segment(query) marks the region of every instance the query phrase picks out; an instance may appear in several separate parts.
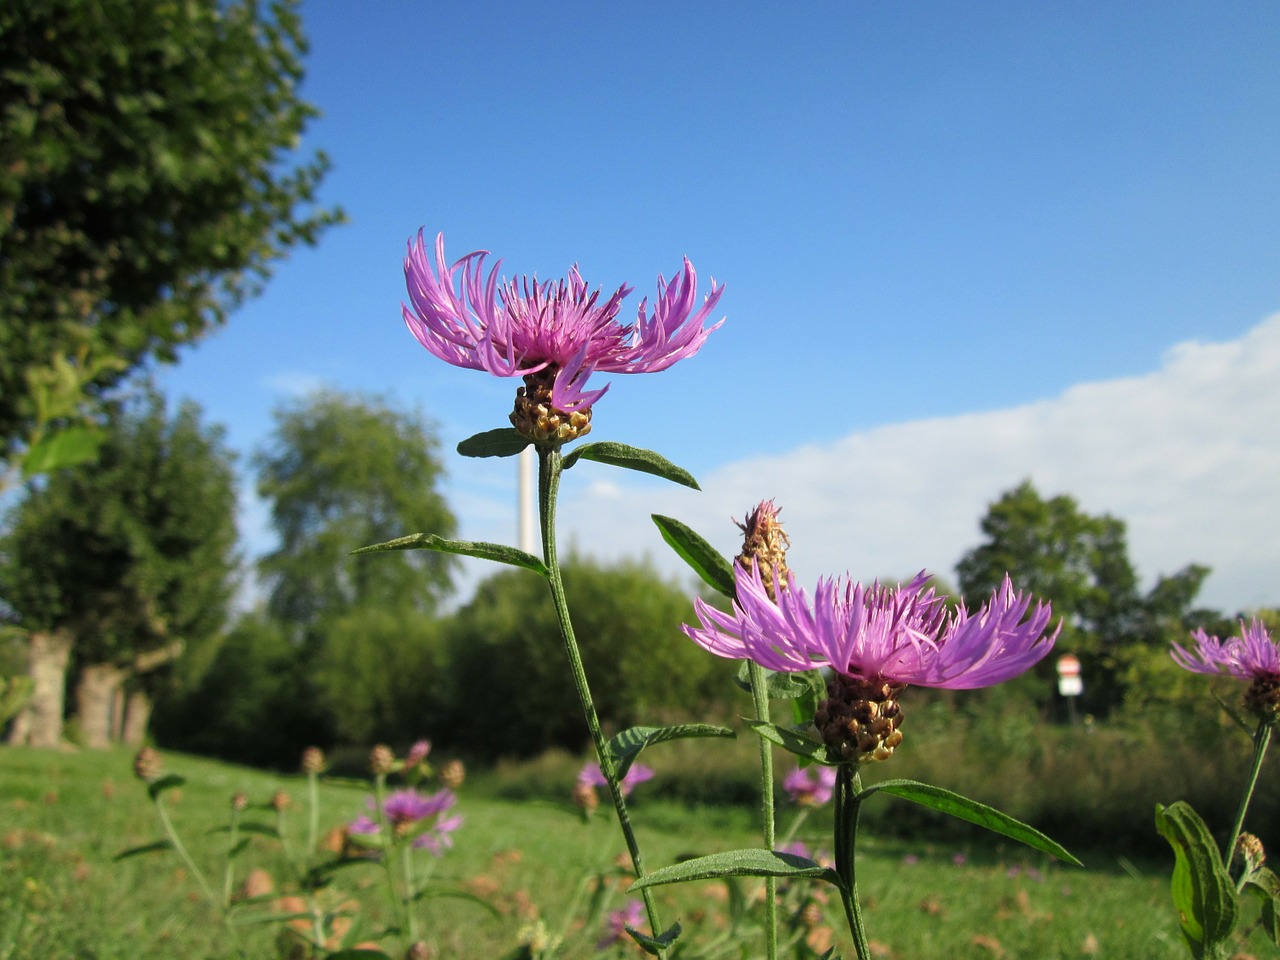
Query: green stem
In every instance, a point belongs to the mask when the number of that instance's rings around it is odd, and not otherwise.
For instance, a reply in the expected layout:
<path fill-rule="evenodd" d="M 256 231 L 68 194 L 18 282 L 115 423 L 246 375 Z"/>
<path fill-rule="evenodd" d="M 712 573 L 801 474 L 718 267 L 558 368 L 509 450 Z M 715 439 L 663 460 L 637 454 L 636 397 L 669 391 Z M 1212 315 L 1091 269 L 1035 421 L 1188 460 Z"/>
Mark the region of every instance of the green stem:
<path fill-rule="evenodd" d="M 229 915 L 190 855 L 175 829 L 164 806 L 162 795 L 158 793 L 152 799 L 159 819 L 168 839 L 188 870 L 195 879 L 209 903 L 215 908 L 235 945 L 238 954 L 244 956 L 244 950 L 240 944 L 236 930 L 230 919 Z"/>
<path fill-rule="evenodd" d="M 238 828 L 240 813 L 233 800 L 229 824 L 229 836 L 228 849 L 224 875 L 222 909 L 229 910 L 231 905 L 234 882 L 234 860 L 238 838 Z"/>
<path fill-rule="evenodd" d="M 762 737 L 757 737 L 760 756 L 761 778 L 761 808 L 765 849 L 773 850 L 775 846 L 774 774 L 771 744 Z M 775 877 L 766 877 L 765 882 L 765 922 L 768 960 L 777 960 L 777 881 Z M 763 667 L 753 661 L 748 661 L 749 677 L 756 720 L 770 721 L 770 712 L 766 680 Z"/>
<path fill-rule="evenodd" d="M 384 838 L 386 844 L 380 858 L 386 875 L 388 892 L 393 916 L 396 918 L 397 932 L 403 937 L 409 927 L 405 913 L 405 902 L 398 892 L 393 861 L 397 839 L 393 835 L 393 829 L 385 813 L 385 774 L 376 773 L 374 777 L 374 786 L 375 806 L 380 836 Z"/>
<path fill-rule="evenodd" d="M 557 448 L 539 446 L 539 513 L 547 577 L 563 640 L 581 705 L 629 853 L 634 873 L 638 879 L 644 876 L 643 860 L 618 779 L 615 765 L 609 753 L 590 690 L 583 663 L 570 618 L 556 551 L 555 530 L 555 513 L 561 469 L 561 458 Z M 646 888 L 641 891 L 652 936 L 657 937 L 663 932 L 651 891 Z"/>
<path fill-rule="evenodd" d="M 310 875 L 315 862 L 319 830 L 319 820 L 320 816 L 319 805 L 318 773 L 310 770 L 307 775 L 308 783 L 308 828 L 306 854 L 304 861 L 304 866 L 310 887 Z"/>
<path fill-rule="evenodd" d="M 401 846 L 401 860 L 405 902 L 405 911 L 408 922 L 408 943 L 412 945 L 418 941 L 418 928 L 416 911 L 414 909 L 413 898 L 415 894 L 414 883 L 413 856 L 412 843 L 404 842 Z"/>
<path fill-rule="evenodd" d="M 1263 719 L 1259 724 L 1253 736 L 1254 746 L 1253 764 L 1227 846 L 1224 849 L 1222 858 L 1226 868 L 1229 872 L 1236 853 L 1236 847 L 1259 775 L 1272 732 L 1272 724 Z"/>
<path fill-rule="evenodd" d="M 855 765 L 843 764 L 838 767 L 834 845 L 835 849 L 836 870 L 841 879 L 841 894 L 846 917 L 858 960 L 872 960 L 862 920 L 856 881 L 856 840 L 860 803 L 857 797 L 860 787 L 860 778 Z"/>

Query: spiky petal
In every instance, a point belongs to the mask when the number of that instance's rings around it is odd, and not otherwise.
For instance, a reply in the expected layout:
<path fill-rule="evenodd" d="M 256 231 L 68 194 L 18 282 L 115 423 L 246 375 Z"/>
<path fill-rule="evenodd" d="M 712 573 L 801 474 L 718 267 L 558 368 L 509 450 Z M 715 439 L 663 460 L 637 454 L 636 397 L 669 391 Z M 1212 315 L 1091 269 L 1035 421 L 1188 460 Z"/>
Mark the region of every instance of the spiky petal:
<path fill-rule="evenodd" d="M 443 233 L 436 237 L 434 266 L 428 256 L 423 231 L 412 241 L 404 265 L 410 305 L 401 306 L 404 320 L 416 339 L 435 356 L 457 366 L 485 371 L 500 377 L 521 376 L 553 368 L 552 406 L 563 413 L 588 409 L 608 389 L 586 390 L 587 379 L 595 372 L 637 373 L 658 372 L 698 352 L 708 335 L 724 321 L 703 327 L 725 288 L 714 283 L 699 309 L 696 302 L 696 272 L 686 257 L 681 272 L 669 282 L 660 276 L 651 313 L 642 299 L 634 324 L 618 322 L 621 302 L 632 290 L 624 284 L 602 303 L 599 290 L 590 291 L 575 265 L 565 279 L 539 283 L 535 277 L 498 281 L 499 260 L 485 275 L 486 251 L 471 252 L 446 268 Z"/>
<path fill-rule="evenodd" d="M 785 584 L 774 576 L 775 603 L 758 571 L 735 567 L 736 598 L 732 612 L 723 613 L 695 599 L 699 627 L 683 626 L 684 633 L 711 653 L 731 659 L 750 659 L 770 670 L 795 672 L 828 665 L 844 677 L 952 689 L 968 689 L 999 684 L 1024 672 L 1049 653 L 1058 633 L 1046 634 L 1051 617 L 1050 607 L 1014 590 L 1008 577 L 976 614 L 960 609 L 950 613 L 923 573 L 905 586 L 862 585 L 844 577 L 819 579 L 812 601 L 790 573 Z"/>

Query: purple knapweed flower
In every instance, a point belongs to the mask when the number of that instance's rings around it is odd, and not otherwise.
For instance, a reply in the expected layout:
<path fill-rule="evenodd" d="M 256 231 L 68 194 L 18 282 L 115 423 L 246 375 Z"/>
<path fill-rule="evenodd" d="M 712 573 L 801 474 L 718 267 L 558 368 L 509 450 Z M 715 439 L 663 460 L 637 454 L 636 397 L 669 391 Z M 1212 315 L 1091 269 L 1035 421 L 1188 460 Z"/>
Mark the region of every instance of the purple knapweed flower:
<path fill-rule="evenodd" d="M 1274 724 L 1280 716 L 1280 651 L 1261 619 L 1254 618 L 1248 626 L 1240 622 L 1241 634 L 1222 641 L 1200 629 L 1193 634 L 1196 645 L 1195 651 L 1189 651 L 1174 643 L 1171 655 L 1178 664 L 1189 671 L 1207 674 L 1225 673 L 1241 680 L 1251 681 L 1244 698 L 1245 708 L 1263 721 Z"/>
<path fill-rule="evenodd" d="M 404 763 L 405 770 L 415 767 L 424 761 L 429 754 L 432 746 L 431 741 L 425 738 L 417 741 L 412 745 L 405 758 Z"/>
<path fill-rule="evenodd" d="M 605 933 L 596 945 L 598 950 L 603 950 L 622 940 L 626 933 L 626 927 L 638 928 L 644 918 L 643 908 L 640 901 L 631 899 L 622 908 L 612 911 L 606 916 L 605 925 Z"/>
<path fill-rule="evenodd" d="M 792 803 L 802 806 L 820 806 L 828 802 L 832 797 L 837 775 L 836 768 L 821 766 L 807 769 L 796 768 L 785 777 L 783 785 Z"/>
<path fill-rule="evenodd" d="M 1254 618 L 1247 628 L 1241 620 L 1241 634 L 1222 641 L 1200 629 L 1192 635 L 1196 643 L 1195 651 L 1187 651 L 1175 643 L 1171 655 L 1178 664 L 1189 671 L 1206 674 L 1225 673 L 1242 680 L 1254 680 L 1260 677 L 1274 677 L 1280 679 L 1280 652 L 1261 619 Z"/>
<path fill-rule="evenodd" d="M 623 796 L 629 796 L 635 786 L 654 777 L 654 771 L 643 764 L 633 763 L 619 784 Z M 592 787 L 607 787 L 607 781 L 598 764 L 589 763 L 581 769 L 577 779 L 579 785 Z"/>
<path fill-rule="evenodd" d="M 1006 681 L 1026 671 L 1049 652 L 1058 634 L 1045 635 L 1051 615 L 1049 604 L 1038 603 L 1027 618 L 1031 597 L 1014 591 L 1008 577 L 976 614 L 960 609 L 948 613 L 943 598 L 927 587 L 928 577 L 922 573 L 905 587 L 864 586 L 845 577 L 819 579 L 813 602 L 789 573 L 783 590 L 775 579 L 776 603 L 770 599 L 758 570 L 735 569 L 736 595 L 732 613 L 721 612 L 697 598 L 694 605 L 701 627 L 682 626 L 686 635 L 713 654 L 732 659 L 749 659 L 768 669 L 794 673 L 828 665 L 840 675 L 866 681 L 957 689 L 979 688 Z"/>
<path fill-rule="evenodd" d="M 461 815 L 442 816 L 456 804 L 457 795 L 447 788 L 426 796 L 413 789 L 397 790 L 388 795 L 383 803 L 382 814 L 391 828 L 392 835 L 397 838 L 406 837 L 427 823 L 424 830 L 411 842 L 414 848 L 425 848 L 438 855 L 452 845 L 451 833 L 463 824 Z M 347 833 L 354 835 L 377 835 L 382 831 L 378 821 L 366 815 L 362 815 L 347 825 Z M 376 813 L 378 808 L 376 798 L 370 797 L 367 802 L 368 808 Z"/>
<path fill-rule="evenodd" d="M 696 353 L 719 323 L 703 327 L 725 289 L 714 282 L 699 308 L 696 301 L 696 272 L 686 257 L 681 272 L 669 282 L 660 276 L 652 312 L 647 312 L 648 300 L 641 300 L 634 324 L 618 321 L 621 302 L 632 290 L 624 284 L 601 304 L 598 289 L 591 292 L 575 266 L 564 280 L 540 282 L 535 278 L 498 282 L 498 263 L 484 275 L 485 251 L 476 251 L 445 267 L 443 234 L 436 237 L 434 267 L 429 258 L 422 230 L 410 245 L 404 265 L 410 305 L 401 306 L 404 320 L 416 339 L 433 355 L 453 365 L 507 377 L 554 370 L 550 405 L 564 413 L 589 409 L 609 388 L 585 389 L 592 373 L 643 373 L 660 371 Z"/>

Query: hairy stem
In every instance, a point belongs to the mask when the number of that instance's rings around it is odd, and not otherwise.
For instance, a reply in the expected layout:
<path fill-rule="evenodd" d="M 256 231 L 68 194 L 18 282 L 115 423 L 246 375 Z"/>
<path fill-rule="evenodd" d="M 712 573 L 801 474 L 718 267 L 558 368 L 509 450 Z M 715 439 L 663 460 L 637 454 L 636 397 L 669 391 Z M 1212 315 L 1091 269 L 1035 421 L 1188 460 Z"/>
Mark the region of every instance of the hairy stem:
<path fill-rule="evenodd" d="M 1272 732 L 1272 724 L 1263 719 L 1259 724 L 1253 736 L 1254 748 L 1253 764 L 1232 829 L 1228 843 L 1224 849 L 1222 858 L 1228 872 L 1236 855 L 1236 847 L 1259 775 Z"/>
<path fill-rule="evenodd" d="M 761 774 L 761 805 L 764 847 L 772 851 L 775 846 L 774 777 L 772 747 L 763 737 L 758 737 Z M 777 881 L 775 877 L 766 877 L 765 882 L 765 923 L 768 960 L 777 960 Z M 749 677 L 756 719 L 766 722 L 770 720 L 770 712 L 766 680 L 763 668 L 753 661 L 748 661 Z"/>
<path fill-rule="evenodd" d="M 846 917 L 858 960 L 872 960 L 862 920 L 856 881 L 856 840 L 860 803 L 857 797 L 860 787 L 860 778 L 856 768 L 849 764 L 842 764 L 838 767 L 834 845 L 835 849 L 836 870 L 841 879 L 841 894 Z"/>

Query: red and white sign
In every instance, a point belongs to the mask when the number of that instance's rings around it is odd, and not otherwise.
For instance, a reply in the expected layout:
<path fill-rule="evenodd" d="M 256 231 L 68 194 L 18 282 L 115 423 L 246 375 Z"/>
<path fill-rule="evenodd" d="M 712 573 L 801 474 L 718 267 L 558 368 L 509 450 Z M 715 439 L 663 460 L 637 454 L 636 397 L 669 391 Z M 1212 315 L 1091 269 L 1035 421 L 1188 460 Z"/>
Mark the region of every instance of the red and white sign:
<path fill-rule="evenodd" d="M 1071 654 L 1065 654 L 1058 659 L 1056 666 L 1059 678 L 1058 687 L 1060 695 L 1065 697 L 1080 696 L 1083 691 L 1083 684 L 1081 676 L 1081 664 L 1078 658 Z"/>

